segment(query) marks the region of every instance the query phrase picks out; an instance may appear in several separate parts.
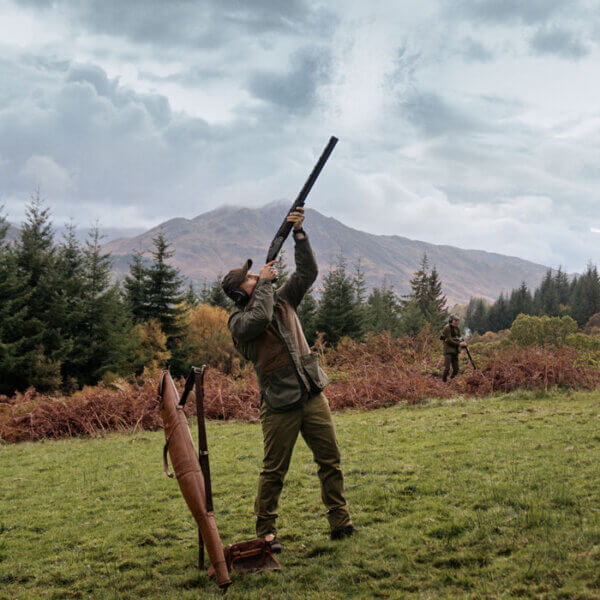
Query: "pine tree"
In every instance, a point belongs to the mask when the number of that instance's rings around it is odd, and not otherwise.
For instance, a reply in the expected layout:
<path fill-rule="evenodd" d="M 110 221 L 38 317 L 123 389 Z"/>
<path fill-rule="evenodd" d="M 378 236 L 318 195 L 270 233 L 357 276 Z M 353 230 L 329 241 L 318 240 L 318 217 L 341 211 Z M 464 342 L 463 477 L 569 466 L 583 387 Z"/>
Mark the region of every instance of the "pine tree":
<path fill-rule="evenodd" d="M 219 306 L 228 311 L 232 310 L 234 305 L 233 301 L 226 295 L 221 285 L 222 277 L 219 273 L 218 278 L 210 285 L 208 296 L 208 303 L 212 306 Z"/>
<path fill-rule="evenodd" d="M 349 336 L 355 338 L 360 336 L 361 316 L 358 312 L 352 280 L 346 273 L 346 266 L 343 257 L 339 257 L 337 265 L 324 277 L 322 294 L 319 303 L 315 319 L 316 331 L 323 332 L 328 343 L 335 346 L 342 336 Z"/>
<path fill-rule="evenodd" d="M 393 290 L 392 286 L 388 286 L 384 280 L 382 286 L 373 288 L 366 302 L 367 308 L 367 325 L 368 331 L 378 334 L 384 331 L 389 331 L 392 336 L 396 336 L 400 331 L 400 305 L 397 297 Z"/>
<path fill-rule="evenodd" d="M 559 307 L 558 306 L 560 316 L 568 315 L 570 311 L 570 285 L 567 273 L 563 271 L 560 265 L 554 277 L 557 292 Z"/>
<path fill-rule="evenodd" d="M 430 325 L 433 331 L 441 330 L 448 317 L 448 313 L 446 307 L 446 298 L 442 291 L 442 284 L 435 266 L 434 266 L 427 280 L 427 304 L 423 311 L 425 319 Z"/>
<path fill-rule="evenodd" d="M 273 285 L 276 290 L 280 289 L 289 278 L 289 270 L 286 263 L 285 256 L 285 248 L 282 248 L 278 257 L 275 263 L 277 278 Z"/>
<path fill-rule="evenodd" d="M 184 299 L 185 302 L 188 306 L 193 307 L 197 306 L 199 303 L 199 299 L 194 290 L 194 285 L 190 282 Z"/>
<path fill-rule="evenodd" d="M 14 253 L 5 240 L 8 227 L 5 216 L 0 213 L 0 374 L 0 394 L 13 394 L 15 387 L 13 377 L 15 373 L 16 350 L 15 345 L 15 333 L 23 328 L 20 322 L 20 314 L 16 308 L 17 300 L 22 292 L 22 287 L 16 275 L 16 261 Z"/>
<path fill-rule="evenodd" d="M 297 309 L 297 313 L 303 328 L 308 343 L 311 347 L 316 339 L 316 314 L 318 305 L 315 299 L 311 288 L 304 296 Z"/>
<path fill-rule="evenodd" d="M 79 383 L 95 383 L 108 371 L 117 373 L 122 370 L 128 354 L 131 323 L 128 321 L 118 286 L 111 284 L 110 274 L 111 270 L 111 262 L 109 254 L 101 252 L 101 236 L 96 225 L 90 232 L 83 251 L 85 271 L 83 315 L 82 326 L 77 341 L 77 353 L 80 370 L 78 374 Z"/>
<path fill-rule="evenodd" d="M 574 287 L 573 291 L 571 304 L 572 308 L 572 316 L 577 322 L 579 326 L 583 326 L 593 314 L 600 312 L 600 279 L 596 265 L 589 263 L 586 272 L 578 278 Z"/>
<path fill-rule="evenodd" d="M 147 308 L 147 319 L 155 319 L 159 323 L 167 338 L 178 334 L 177 317 L 182 310 L 177 306 L 183 301 L 183 295 L 181 291 L 182 283 L 178 270 L 167 263 L 168 259 L 173 256 L 173 252 L 169 250 L 169 245 L 162 231 L 152 240 L 155 248 L 151 253 L 153 257 L 153 262 L 147 270 L 146 288 Z"/>
<path fill-rule="evenodd" d="M 483 299 L 479 298 L 471 298 L 467 306 L 465 320 L 465 326 L 473 332 L 481 334 L 485 333 L 487 330 L 487 316 L 486 305 Z"/>
<path fill-rule="evenodd" d="M 422 312 L 416 302 L 408 300 L 409 301 L 403 300 L 400 314 L 399 333 L 402 334 L 406 334 L 411 336 L 415 336 L 422 330 L 425 325 L 425 320 Z"/>
<path fill-rule="evenodd" d="M 558 316 L 560 312 L 559 294 L 557 285 L 551 269 L 548 269 L 542 281 L 540 286 L 536 291 L 534 297 L 534 304 L 537 313 L 541 315 L 554 316 Z"/>
<path fill-rule="evenodd" d="M 421 312 L 425 316 L 429 301 L 429 268 L 427 254 L 424 253 L 420 267 L 413 275 L 409 282 L 411 293 L 404 297 L 406 302 L 412 302 Z"/>
<path fill-rule="evenodd" d="M 430 273 L 428 260 L 426 252 L 423 256 L 420 268 L 415 272 L 409 282 L 411 289 L 411 293 L 405 296 L 402 305 L 402 311 L 407 310 L 409 319 L 405 325 L 412 331 L 419 321 L 428 323 L 434 331 L 440 330 L 447 319 L 446 299 L 442 291 L 442 284 L 435 266 Z M 421 315 L 420 319 L 416 314 L 417 310 Z"/>
<path fill-rule="evenodd" d="M 4 374 L 17 390 L 33 385 L 41 390 L 50 390 L 58 388 L 62 381 L 60 370 L 62 360 L 68 348 L 53 306 L 60 295 L 56 266 L 57 260 L 49 209 L 44 207 L 37 191 L 26 209 L 26 220 L 21 227 L 20 236 L 15 248 L 15 254 L 17 278 L 22 286 L 13 308 L 18 318 L 14 319 L 12 335 L 15 360 L 13 374 Z"/>
<path fill-rule="evenodd" d="M 78 339 L 81 333 L 85 316 L 84 312 L 85 296 L 85 271 L 84 256 L 76 235 L 76 229 L 73 224 L 69 224 L 61 242 L 57 249 L 57 258 L 55 268 L 57 280 L 56 293 L 53 310 L 55 326 L 61 329 L 64 340 L 64 357 L 61 370 L 64 382 L 76 379 L 79 369 L 75 366 L 81 359 L 78 343 Z"/>
<path fill-rule="evenodd" d="M 361 336 L 367 330 L 369 318 L 368 315 L 368 307 L 366 303 L 367 295 L 367 290 L 365 278 L 364 268 L 363 268 L 361 259 L 359 256 L 357 263 L 355 264 L 352 278 L 352 282 L 354 290 L 357 312 L 360 318 L 359 326 L 360 334 Z"/>
<path fill-rule="evenodd" d="M 488 317 L 488 327 L 490 331 L 497 332 L 509 328 L 512 322 L 508 302 L 502 293 L 489 310 Z"/>
<path fill-rule="evenodd" d="M 149 312 L 147 295 L 149 282 L 148 281 L 148 269 L 144 266 L 142 250 L 139 250 L 133 253 L 132 260 L 129 269 L 129 274 L 125 277 L 124 284 L 124 290 L 125 302 L 132 316 L 135 323 L 146 322 L 149 318 Z"/>
<path fill-rule="evenodd" d="M 366 285 L 364 267 L 363 269 L 361 258 L 359 257 L 354 270 L 352 281 L 354 289 L 357 302 L 360 305 L 364 304 L 367 298 L 367 290 Z"/>
<path fill-rule="evenodd" d="M 532 315 L 533 313 L 533 298 L 525 282 L 523 281 L 520 287 L 512 291 L 508 303 L 508 310 L 510 317 L 511 324 L 519 314 Z"/>

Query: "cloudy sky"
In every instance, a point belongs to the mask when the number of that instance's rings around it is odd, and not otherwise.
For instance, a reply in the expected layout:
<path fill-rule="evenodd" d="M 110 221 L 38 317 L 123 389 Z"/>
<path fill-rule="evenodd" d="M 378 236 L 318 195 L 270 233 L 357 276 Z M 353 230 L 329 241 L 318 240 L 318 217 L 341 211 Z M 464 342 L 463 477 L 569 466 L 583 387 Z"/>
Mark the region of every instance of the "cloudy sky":
<path fill-rule="evenodd" d="M 226 203 L 256 206 L 296 195 L 331 134 L 341 140 L 309 199 L 311 206 L 351 226 L 371 232 L 500 252 L 579 272 L 589 259 L 600 262 L 600 6 L 597 0 L 342 0 L 323 2 L 304 0 L 20 0 L 0 0 L 0 203 L 11 221 L 21 221 L 26 201 L 38 186 L 58 223 L 72 219 L 83 228 L 98 220 L 105 227 L 150 227 L 172 217 L 192 217 Z"/>

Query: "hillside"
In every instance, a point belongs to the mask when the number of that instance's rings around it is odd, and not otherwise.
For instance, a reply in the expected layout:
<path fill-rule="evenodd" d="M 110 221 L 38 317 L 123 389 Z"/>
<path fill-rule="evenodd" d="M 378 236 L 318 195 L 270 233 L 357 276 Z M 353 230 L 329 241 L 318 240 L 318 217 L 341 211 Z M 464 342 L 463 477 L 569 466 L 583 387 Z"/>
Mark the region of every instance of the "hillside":
<path fill-rule="evenodd" d="M 409 239 L 405 237 L 371 234 L 351 228 L 333 218 L 325 216 L 313 209 L 307 208 L 306 228 L 320 264 L 320 279 L 341 253 L 351 269 L 359 257 L 364 267 L 368 288 L 380 285 L 385 278 L 400 295 L 408 292 L 410 276 L 418 267 L 425 251 L 431 264 L 436 266 L 440 274 L 449 305 L 466 302 L 472 295 L 493 299 L 503 291 L 508 291 L 525 281 L 531 288 L 538 285 L 547 269 L 545 266 L 521 259 L 478 250 L 468 250 L 446 245 L 437 245 Z M 131 254 L 139 249 L 147 250 L 152 248 L 152 239 L 162 228 L 175 253 L 172 263 L 187 277 L 198 284 L 206 280 L 211 281 L 249 257 L 259 264 L 263 261 L 269 244 L 289 205 L 287 202 L 275 202 L 256 209 L 226 206 L 200 215 L 192 219 L 178 218 L 172 219 L 138 236 L 115 240 L 105 245 L 105 249 L 113 255 L 116 274 L 121 277 L 127 270 Z M 289 239 L 285 246 L 288 264 L 293 258 L 293 243 Z"/>

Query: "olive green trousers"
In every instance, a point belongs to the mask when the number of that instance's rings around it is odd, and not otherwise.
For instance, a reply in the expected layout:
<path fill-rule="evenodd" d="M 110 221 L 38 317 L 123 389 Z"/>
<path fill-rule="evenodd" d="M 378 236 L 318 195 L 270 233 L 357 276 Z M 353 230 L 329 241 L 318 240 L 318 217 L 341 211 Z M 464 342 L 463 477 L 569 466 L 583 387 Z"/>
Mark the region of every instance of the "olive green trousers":
<path fill-rule="evenodd" d="M 343 476 L 340 465 L 340 454 L 335 435 L 335 431 L 327 398 L 321 393 L 306 401 L 300 408 L 280 413 L 272 412 L 263 401 L 260 416 L 263 430 L 264 450 L 263 468 L 260 474 L 255 507 L 257 536 L 262 537 L 270 533 L 276 533 L 277 509 L 285 475 L 288 470 L 294 446 L 300 432 L 311 450 L 318 467 L 317 472 L 320 480 L 322 500 L 327 510 L 327 516 L 331 529 L 345 526 L 351 523 L 349 511 L 344 494 Z"/>

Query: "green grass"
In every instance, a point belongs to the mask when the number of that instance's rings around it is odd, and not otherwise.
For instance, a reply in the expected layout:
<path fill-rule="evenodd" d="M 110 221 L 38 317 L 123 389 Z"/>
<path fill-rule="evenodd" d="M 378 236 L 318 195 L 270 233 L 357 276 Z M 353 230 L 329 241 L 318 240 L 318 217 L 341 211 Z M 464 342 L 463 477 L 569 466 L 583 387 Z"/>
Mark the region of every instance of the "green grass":
<path fill-rule="evenodd" d="M 339 413 L 335 415 L 350 505 L 360 535 L 344 542 L 329 542 L 313 461 L 303 441 L 299 440 L 281 499 L 280 535 L 285 546 L 281 573 L 235 577 L 227 599 L 437 598 L 600 598 L 600 393 L 571 394 L 524 393 L 492 398 L 432 402 L 415 408 L 402 406 L 365 413 Z M 222 597 L 214 582 L 197 569 L 197 532 L 176 483 L 163 475 L 161 457 L 163 433 L 143 433 L 0 447 L 0 599 L 45 598 L 166 598 L 189 599 Z M 261 459 L 262 437 L 258 425 L 209 423 L 208 431 L 218 524 L 224 544 L 253 538 L 253 502 Z"/>

